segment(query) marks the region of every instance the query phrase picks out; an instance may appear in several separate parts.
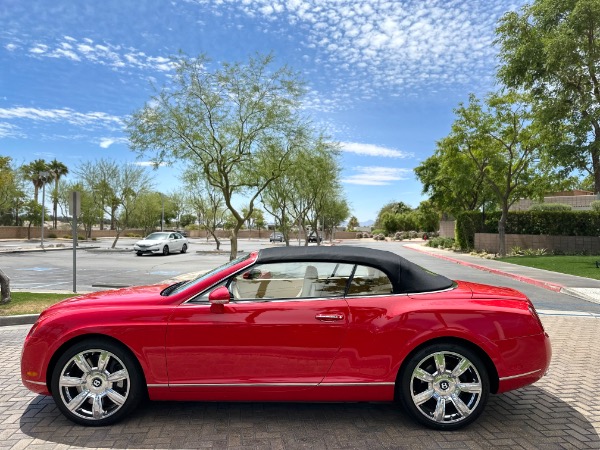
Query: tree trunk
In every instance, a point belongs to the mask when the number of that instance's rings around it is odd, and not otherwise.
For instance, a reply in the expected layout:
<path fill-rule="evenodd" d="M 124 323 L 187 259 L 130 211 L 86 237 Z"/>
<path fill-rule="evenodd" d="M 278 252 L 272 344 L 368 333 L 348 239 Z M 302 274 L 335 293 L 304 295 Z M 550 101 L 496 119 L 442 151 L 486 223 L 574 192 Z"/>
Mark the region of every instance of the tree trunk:
<path fill-rule="evenodd" d="M 499 249 L 498 254 L 502 257 L 506 256 L 506 238 L 505 233 L 508 214 L 508 207 L 506 204 L 502 206 L 502 214 L 500 220 L 498 224 L 499 242 Z"/>
<path fill-rule="evenodd" d="M 241 224 L 238 224 L 237 226 L 232 229 L 231 243 L 230 260 L 231 261 L 237 258 L 238 242 L 238 232 L 241 227 Z"/>
<path fill-rule="evenodd" d="M 125 231 L 117 228 L 117 231 L 115 239 L 112 244 L 111 248 L 115 248 L 119 238 L 122 231 Z"/>
<path fill-rule="evenodd" d="M 9 303 L 11 301 L 10 280 L 8 276 L 0 269 L 0 278 L 1 294 L 1 298 L 0 303 L 5 304 L 5 303 Z"/>
<path fill-rule="evenodd" d="M 220 250 L 220 247 L 221 243 L 216 234 L 214 230 L 210 230 L 210 229 L 206 231 L 208 231 L 215 241 L 217 250 Z M 207 235 L 207 239 L 208 241 L 208 237 Z"/>

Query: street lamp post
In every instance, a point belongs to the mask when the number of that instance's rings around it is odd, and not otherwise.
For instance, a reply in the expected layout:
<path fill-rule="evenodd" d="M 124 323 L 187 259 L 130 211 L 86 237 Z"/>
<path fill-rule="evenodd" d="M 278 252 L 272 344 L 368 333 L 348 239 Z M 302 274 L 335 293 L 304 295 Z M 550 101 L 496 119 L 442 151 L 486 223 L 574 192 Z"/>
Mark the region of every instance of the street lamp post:
<path fill-rule="evenodd" d="M 38 174 L 43 183 L 42 186 L 42 204 L 41 227 L 41 248 L 44 249 L 44 233 L 45 211 L 45 188 L 46 180 L 50 173 L 46 171 L 43 171 Z"/>

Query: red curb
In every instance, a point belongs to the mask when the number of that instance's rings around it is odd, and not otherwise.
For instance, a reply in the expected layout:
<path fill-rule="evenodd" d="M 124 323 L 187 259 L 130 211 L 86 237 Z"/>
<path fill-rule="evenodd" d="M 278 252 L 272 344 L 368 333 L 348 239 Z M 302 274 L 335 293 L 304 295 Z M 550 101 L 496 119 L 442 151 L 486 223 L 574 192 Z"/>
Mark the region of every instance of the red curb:
<path fill-rule="evenodd" d="M 507 277 L 555 292 L 560 292 L 564 287 L 563 285 L 542 281 L 528 277 L 514 274 L 497 269 L 495 269 L 480 265 L 460 260 L 444 255 L 427 251 L 427 250 L 410 246 L 405 246 L 405 247 L 434 257 L 452 262 L 479 270 L 488 272 L 494 274 Z"/>

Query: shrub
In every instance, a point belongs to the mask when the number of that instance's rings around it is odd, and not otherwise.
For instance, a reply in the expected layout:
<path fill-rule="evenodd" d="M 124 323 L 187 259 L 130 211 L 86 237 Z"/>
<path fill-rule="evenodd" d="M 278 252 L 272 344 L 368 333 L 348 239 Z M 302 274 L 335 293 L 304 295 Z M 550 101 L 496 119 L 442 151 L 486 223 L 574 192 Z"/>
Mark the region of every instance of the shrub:
<path fill-rule="evenodd" d="M 357 234 L 356 232 L 356 238 L 360 239 L 363 238 L 363 234 L 362 232 L 358 232 Z"/>
<path fill-rule="evenodd" d="M 385 241 L 386 239 L 384 234 L 382 233 L 378 233 L 380 234 L 374 234 L 373 237 L 376 240 L 381 241 Z"/>
<path fill-rule="evenodd" d="M 590 206 L 594 212 L 600 212 L 600 200 L 594 200 L 596 201 L 592 201 Z"/>
<path fill-rule="evenodd" d="M 57 238 L 57 234 L 55 233 L 48 233 L 47 237 L 50 238 Z"/>
<path fill-rule="evenodd" d="M 380 234 L 386 235 L 386 231 L 382 229 L 376 229 L 372 231 L 372 235 L 373 237 Z"/>

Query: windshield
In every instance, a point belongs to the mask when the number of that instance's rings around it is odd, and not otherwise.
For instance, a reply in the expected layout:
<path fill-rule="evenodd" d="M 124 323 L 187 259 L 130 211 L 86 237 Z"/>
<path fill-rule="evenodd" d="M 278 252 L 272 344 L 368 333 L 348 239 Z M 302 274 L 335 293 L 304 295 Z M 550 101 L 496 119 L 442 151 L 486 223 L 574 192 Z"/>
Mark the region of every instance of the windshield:
<path fill-rule="evenodd" d="M 153 233 L 144 238 L 147 240 L 162 240 L 168 237 L 168 233 Z"/>
<path fill-rule="evenodd" d="M 165 289 L 164 294 L 168 296 L 181 292 L 186 289 L 199 283 L 217 273 L 222 270 L 224 270 L 237 264 L 249 258 L 252 253 L 248 253 L 238 258 L 216 268 L 212 270 L 202 274 L 196 278 L 192 280 L 183 283 L 178 286 L 174 289 L 170 290 Z"/>

